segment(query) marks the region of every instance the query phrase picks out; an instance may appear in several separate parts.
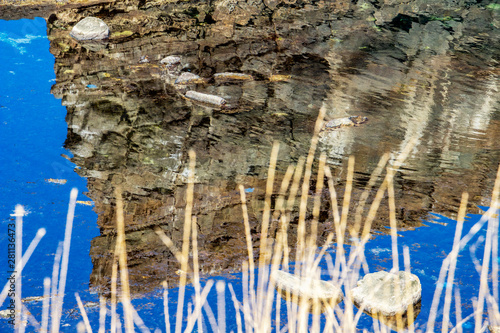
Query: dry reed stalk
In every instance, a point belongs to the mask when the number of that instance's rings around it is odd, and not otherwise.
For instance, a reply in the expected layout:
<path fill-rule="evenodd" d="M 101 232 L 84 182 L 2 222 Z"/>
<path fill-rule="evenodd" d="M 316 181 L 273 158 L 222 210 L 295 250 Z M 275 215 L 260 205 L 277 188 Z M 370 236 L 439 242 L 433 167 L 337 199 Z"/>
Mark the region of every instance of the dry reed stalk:
<path fill-rule="evenodd" d="M 223 281 L 217 281 L 216 285 L 217 297 L 217 301 L 218 315 L 217 320 L 218 324 L 219 332 L 225 332 L 225 299 L 225 282 Z"/>
<path fill-rule="evenodd" d="M 180 333 L 182 329 L 182 314 L 184 304 L 185 288 L 187 278 L 186 274 L 188 269 L 189 241 L 191 233 L 191 221 L 193 202 L 194 180 L 194 176 L 196 159 L 196 155 L 194 151 L 190 149 L 189 154 L 189 170 L 188 183 L 186 193 L 186 203 L 184 227 L 183 236 L 181 269 L 179 283 L 180 285 L 179 290 L 177 311 L 175 333 Z"/>
<path fill-rule="evenodd" d="M 42 317 L 41 328 L 40 333 L 47 333 L 48 325 L 49 314 L 50 298 L 50 286 L 51 282 L 50 278 L 46 277 L 43 282 L 44 286 L 43 300 L 42 305 Z"/>
<path fill-rule="evenodd" d="M 245 261 L 242 264 L 242 278 L 243 300 L 243 309 L 242 309 L 244 317 L 245 325 L 245 332 L 251 332 L 252 326 L 251 327 L 252 321 L 250 320 L 252 316 L 251 313 L 251 309 L 254 303 L 249 295 L 253 292 L 253 289 L 249 291 L 249 263 Z M 252 274 L 254 272 L 250 272 Z"/>
<path fill-rule="evenodd" d="M 254 271 L 255 267 L 254 266 L 253 247 L 252 242 L 249 222 L 248 211 L 246 203 L 246 197 L 243 185 L 239 185 L 240 196 L 241 198 L 242 213 L 244 221 L 246 242 L 248 255 L 248 264 L 250 284 L 249 285 L 251 301 L 253 305 L 255 302 L 255 293 L 254 289 L 255 283 Z"/>
<path fill-rule="evenodd" d="M 60 267 L 60 263 L 62 256 L 63 242 L 59 242 L 58 245 L 55 256 L 54 261 L 52 274 L 51 297 L 50 307 L 51 321 L 50 323 L 51 327 L 51 332 L 57 332 L 59 328 L 56 328 L 54 324 L 54 320 L 52 316 L 53 314 L 55 317 L 56 309 L 56 300 L 58 291 L 57 286 L 59 275 Z"/>
<path fill-rule="evenodd" d="M 193 275 L 194 281 L 193 281 L 195 292 L 195 307 L 198 307 L 201 295 L 200 287 L 199 261 L 198 263 L 198 247 L 197 220 L 196 216 L 192 216 L 192 242 L 193 264 Z M 198 325 L 198 332 L 203 333 L 202 318 L 203 317 L 199 316 L 197 321 Z M 201 310 L 201 305 L 200 308 Z"/>
<path fill-rule="evenodd" d="M 130 300 L 130 292 L 127 260 L 125 236 L 125 231 L 123 211 L 123 202 L 121 188 L 116 186 L 115 190 L 116 204 L 116 219 L 117 227 L 116 250 L 117 252 L 120 271 L 121 291 L 121 299 L 124 309 L 124 317 L 126 333 L 134 333 L 133 314 L 132 306 Z"/>
<path fill-rule="evenodd" d="M 115 249 L 112 262 L 112 266 L 111 287 L 111 324 L 111 333 L 117 333 L 117 315 L 116 311 L 117 299 L 117 290 L 118 268 L 118 263 L 117 265 L 118 259 L 118 242 L 115 246 Z M 118 322 L 119 325 L 119 319 Z"/>
<path fill-rule="evenodd" d="M 276 201 L 275 206 L 275 210 L 272 216 L 272 222 L 278 221 L 280 214 L 283 215 L 285 211 L 285 196 L 287 191 L 290 184 L 290 181 L 294 173 L 295 168 L 294 165 L 289 165 L 282 181 L 280 189 L 278 198 Z"/>
<path fill-rule="evenodd" d="M 415 330 L 414 323 L 415 318 L 414 307 L 413 305 L 410 305 L 407 310 L 407 321 L 409 325 L 408 328 L 408 333 L 414 333 Z M 411 273 L 411 268 L 410 255 L 409 248 L 408 246 L 404 246 L 403 250 L 404 262 L 405 272 L 409 274 Z"/>
<path fill-rule="evenodd" d="M 22 304 L 23 312 L 21 319 L 22 324 L 20 329 L 19 332 L 22 333 L 24 332 L 26 328 L 28 323 L 34 328 L 36 332 L 40 332 L 41 330 L 41 326 L 39 322 L 37 321 L 24 304 Z"/>
<path fill-rule="evenodd" d="M 266 184 L 266 190 L 264 208 L 262 220 L 260 243 L 259 265 L 258 272 L 258 278 L 256 298 L 256 302 L 257 306 L 254 309 L 256 319 L 260 326 L 261 327 L 268 327 L 268 323 L 267 321 L 269 316 L 266 312 L 266 306 L 267 292 L 264 285 L 267 278 L 267 265 L 270 259 L 270 255 L 267 243 L 267 238 L 271 208 L 271 197 L 273 193 L 274 179 L 275 172 L 279 148 L 279 143 L 274 141 L 271 153 L 270 163 L 268 171 L 268 178 Z"/>
<path fill-rule="evenodd" d="M 336 236 L 337 249 L 336 252 L 335 267 L 333 268 L 332 281 L 336 283 L 339 278 L 339 272 L 346 267 L 346 263 L 343 244 L 344 244 L 344 237 L 345 235 L 341 233 L 340 218 L 338 207 L 336 191 L 334 185 L 333 178 L 329 167 L 327 166 L 325 169 L 325 174 L 327 177 L 327 181 L 329 189 L 333 217 Z"/>
<path fill-rule="evenodd" d="M 105 323 L 107 311 L 106 306 L 106 301 L 104 297 L 100 295 L 99 300 L 99 328 L 98 333 L 105 333 Z"/>
<path fill-rule="evenodd" d="M 304 167 L 305 161 L 305 157 L 299 157 L 298 163 L 297 163 L 293 177 L 292 184 L 290 188 L 290 192 L 287 200 L 286 209 L 286 215 L 282 215 L 281 224 L 281 230 L 283 237 L 283 245 L 284 249 L 283 258 L 283 270 L 288 271 L 289 258 L 288 241 L 287 236 L 288 224 L 290 220 L 291 216 L 291 212 L 293 209 L 298 191 L 301 178 Z"/>
<path fill-rule="evenodd" d="M 482 325 L 482 320 L 484 307 L 484 303 L 488 287 L 488 279 L 489 265 L 491 257 L 492 247 L 493 220 L 495 220 L 491 217 L 489 217 L 486 239 L 483 257 L 480 278 L 480 285 L 478 299 L 478 312 L 475 317 L 475 332 L 480 332 Z"/>
<path fill-rule="evenodd" d="M 265 322 L 270 325 L 271 320 L 270 315 L 272 311 L 272 307 L 274 296 L 274 291 L 273 287 L 275 282 L 273 276 L 274 271 L 278 270 L 282 258 L 283 250 L 287 244 L 287 232 L 286 228 L 287 224 L 287 219 L 284 205 L 286 193 L 295 169 L 291 164 L 287 169 L 287 170 L 281 184 L 279 195 L 275 207 L 275 219 L 280 214 L 281 227 L 275 238 L 276 240 L 274 245 L 274 249 L 272 257 L 270 272 L 270 278 L 268 279 L 267 292 L 265 303 L 264 313 L 268 315 Z M 279 312 L 277 309 L 276 315 L 279 324 Z M 289 250 L 286 248 L 286 253 Z"/>
<path fill-rule="evenodd" d="M 457 332 L 460 333 L 462 333 L 462 329 L 461 325 L 458 324 L 462 321 L 461 304 L 460 290 L 459 288 L 455 288 L 455 311 L 456 323 L 455 327 Z"/>
<path fill-rule="evenodd" d="M 267 242 L 269 223 L 271 208 L 271 197 L 273 193 L 274 181 L 275 172 L 279 148 L 279 142 L 274 142 L 272 147 L 271 154 L 270 162 L 268 170 L 268 176 L 266 184 L 266 189 L 264 207 L 261 229 L 260 245 L 259 264 L 259 279 L 258 286 L 259 290 L 260 290 L 262 278 L 263 276 L 260 272 L 267 265 L 267 261 L 269 257 Z"/>
<path fill-rule="evenodd" d="M 243 333 L 242 324 L 240 313 L 240 306 L 235 293 L 233 287 L 231 283 L 228 284 L 232 299 L 235 309 L 236 314 L 237 332 L 239 333 Z M 277 327 L 279 327 L 279 322 L 278 320 Z"/>
<path fill-rule="evenodd" d="M 300 276 L 301 274 L 301 267 L 300 263 L 303 258 L 303 253 L 305 245 L 305 218 L 308 199 L 309 185 L 312 172 L 312 166 L 317 146 L 319 133 L 322 127 L 324 116 L 326 112 L 326 107 L 324 103 L 320 109 L 316 120 L 314 133 L 311 139 L 311 143 L 306 162 L 304 177 L 301 190 L 301 197 L 299 209 L 299 218 L 297 230 L 296 263 L 294 274 Z"/>
<path fill-rule="evenodd" d="M 361 227 L 362 218 L 362 214 L 364 210 L 365 205 L 371 190 L 375 185 L 376 182 L 380 176 L 390 158 L 390 153 L 385 153 L 380 160 L 377 165 L 377 166 L 371 174 L 368 182 L 360 197 L 360 199 L 355 212 L 355 220 L 354 227 L 350 231 L 351 237 L 359 237 L 359 231 Z"/>
<path fill-rule="evenodd" d="M 163 243 L 167 246 L 174 256 L 179 263 L 180 264 L 182 264 L 183 260 L 183 253 L 178 250 L 178 249 L 173 242 L 170 237 L 169 238 L 161 228 L 157 226 L 157 227 L 154 228 L 155 233 L 159 236 Z"/>
<path fill-rule="evenodd" d="M 305 157 L 300 157 L 296 166 L 291 187 L 286 206 L 286 214 L 281 217 L 281 238 L 284 250 L 283 255 L 283 261 L 282 265 L 285 272 L 289 270 L 289 256 L 287 232 L 291 215 L 295 202 L 299 187 L 300 181 L 302 177 L 302 173 L 304 169 L 305 161 Z M 291 303 L 291 294 L 287 290 L 286 295 L 287 312 L 290 319 L 288 322 L 288 328 L 290 332 L 295 332 L 295 324 L 298 308 L 296 301 Z"/>
<path fill-rule="evenodd" d="M 345 235 L 345 233 L 350 204 L 353 185 L 354 170 L 354 166 L 355 162 L 354 156 L 350 156 L 348 162 L 348 168 L 346 182 L 345 193 L 344 193 L 342 209 L 340 223 L 340 228 L 339 230 L 342 235 Z"/>
<path fill-rule="evenodd" d="M 390 226 L 391 242 L 392 246 L 391 251 L 392 249 L 393 269 L 392 267 L 393 272 L 399 272 L 399 256 L 397 244 L 397 225 L 396 216 L 395 209 L 396 211 L 395 198 L 394 187 L 393 180 L 394 174 L 388 178 L 387 185 L 388 198 L 389 208 L 389 216 Z M 395 173 L 392 170 L 388 169 L 387 173 Z"/>
<path fill-rule="evenodd" d="M 133 317 L 133 321 L 138 328 L 143 332 L 141 333 L 150 333 L 149 329 L 146 327 L 143 321 L 135 309 L 131 306 L 132 313 Z"/>
<path fill-rule="evenodd" d="M 492 238 L 492 258 L 499 258 L 498 254 L 499 240 L 499 219 L 498 217 L 494 220 L 494 224 Z M 499 281 L 499 260 L 492 260 L 492 281 Z M 499 283 L 493 283 L 493 297 L 497 304 L 500 302 L 499 293 Z M 497 209 L 499 208 L 497 205 Z M 498 209 L 497 214 L 498 216 Z"/>
<path fill-rule="evenodd" d="M 220 332 L 214 315 L 209 304 L 206 302 L 201 303 L 203 304 L 203 309 L 204 309 L 207 316 L 212 329 L 212 332 Z M 213 283 L 214 282 L 210 280 L 209 283 Z"/>
<path fill-rule="evenodd" d="M 209 280 L 201 292 L 198 300 L 196 300 L 194 309 L 193 310 L 189 316 L 188 314 L 187 320 L 187 324 L 186 328 L 183 332 L 187 333 L 191 332 L 198 321 L 198 319 L 202 317 L 201 309 L 206 303 L 208 294 L 212 288 L 214 284 L 213 280 Z M 199 325 L 201 325 L 200 322 Z"/>
<path fill-rule="evenodd" d="M 397 242 L 397 232 L 396 209 L 395 200 L 394 185 L 393 180 L 395 171 L 389 168 L 388 167 L 387 173 L 393 173 L 392 177 L 388 177 L 387 187 L 388 197 L 389 211 L 390 229 L 391 237 L 393 266 L 392 271 L 395 273 L 399 272 L 399 256 Z M 403 328 L 402 315 L 397 313 L 396 318 L 396 325 L 397 331 L 401 331 Z M 400 299 L 400 289 L 395 287 L 395 295 L 396 299 Z M 399 275 L 396 275 L 395 282 L 396 285 L 399 285 Z"/>
<path fill-rule="evenodd" d="M 430 313 L 426 328 L 428 332 L 433 332 L 439 304 L 445 278 L 450 266 L 450 262 L 455 253 L 459 254 L 458 253 L 460 250 L 459 243 L 454 243 L 453 248 L 455 252 L 450 253 L 443 262 L 439 275 L 431 306 Z M 461 225 L 462 224 L 458 223 L 456 228 L 455 237 L 459 239 L 459 231 L 461 231 Z M 463 195 L 461 200 L 468 200 L 468 195 Z M 461 202 L 461 210 L 464 205 L 466 207 L 467 202 Z"/>
<path fill-rule="evenodd" d="M 63 252 L 61 264 L 61 271 L 60 275 L 58 291 L 57 292 L 58 294 L 55 300 L 56 304 L 56 311 L 52 315 L 52 328 L 54 333 L 59 331 L 61 315 L 62 315 L 62 307 L 64 300 L 67 275 L 69 260 L 69 255 L 74 215 L 75 210 L 78 191 L 76 188 L 73 188 L 70 193 L 70 199 L 66 221 L 65 236 L 63 246 Z"/>
<path fill-rule="evenodd" d="M 492 258 L 492 274 L 496 276 L 492 276 L 493 288 L 493 302 L 496 302 L 497 306 L 499 301 L 498 296 L 498 224 L 499 220 L 498 213 L 498 209 L 500 206 L 499 195 L 500 197 L 500 165 L 497 171 L 497 173 L 492 195 L 491 206 L 486 213 L 488 220 L 488 225 L 486 237 L 486 241 L 483 258 L 480 280 L 480 286 L 478 298 L 478 304 L 480 313 L 476 314 L 475 319 L 475 332 L 477 332 L 477 325 L 481 323 L 484 306 L 488 284 L 488 275 L 490 256 L 492 254 L 497 256 Z M 493 216 L 496 212 L 496 218 Z M 493 241 L 494 235 L 496 239 Z M 496 312 L 498 315 L 498 308 Z"/>
<path fill-rule="evenodd" d="M 458 255 L 459 248 L 458 246 L 462 233 L 463 226 L 466 214 L 466 210 L 468 201 L 468 193 L 464 192 L 462 196 L 457 219 L 457 225 L 454 237 L 452 252 L 451 251 L 450 265 L 447 282 L 445 296 L 445 300 L 443 312 L 443 316 L 442 333 L 448 333 L 449 315 L 451 305 L 452 292 L 454 281 L 454 275 L 456 267 Z"/>
<path fill-rule="evenodd" d="M 19 265 L 23 266 L 22 242 L 23 230 L 23 217 L 25 214 L 24 206 L 20 205 L 16 205 L 15 210 L 16 221 L 15 238 L 15 260 Z M 17 314 L 14 318 L 14 330 L 18 333 L 22 328 L 22 323 L 21 319 L 23 315 L 21 299 L 22 299 L 22 274 L 17 274 L 15 281 L 15 290 L 16 292 L 14 296 L 15 306 L 15 313 Z"/>
<path fill-rule="evenodd" d="M 165 318 L 165 332 L 167 333 L 171 333 L 169 312 L 169 308 L 168 303 L 169 305 L 168 298 L 168 283 L 167 281 L 163 281 L 162 284 L 164 290 L 163 293 L 164 316 Z"/>
<path fill-rule="evenodd" d="M 320 211 L 321 198 L 323 187 L 324 176 L 324 172 L 326 161 L 326 154 L 322 153 L 319 159 L 318 174 L 316 184 L 316 191 L 314 199 L 313 212 L 313 218 L 311 224 L 309 241 L 308 242 L 308 246 L 311 250 L 312 253 L 315 253 L 312 251 L 316 246 L 316 239 L 318 231 L 318 223 Z"/>
<path fill-rule="evenodd" d="M 377 192 L 376 196 L 369 210 L 368 215 L 365 221 L 363 231 L 361 236 L 362 244 L 366 243 L 369 237 L 372 223 L 375 218 L 377 211 L 385 191 L 386 191 L 388 183 L 388 178 L 394 176 L 393 172 L 386 174 L 384 181 Z M 406 159 L 417 142 L 417 138 L 412 138 L 404 148 L 397 158 L 392 167 L 395 171 L 399 169 Z"/>
<path fill-rule="evenodd" d="M 92 331 L 88 317 L 82 302 L 78 294 L 79 293 L 75 293 L 75 297 L 77 301 L 79 309 L 84 321 L 85 327 L 87 333 L 92 333 Z"/>
<path fill-rule="evenodd" d="M 28 248 L 25 252 L 23 256 L 21 261 L 16 261 L 17 263 L 15 267 L 13 275 L 16 279 L 22 272 L 25 266 L 39 243 L 46 233 L 45 228 L 40 228 L 37 232 L 34 238 L 31 242 Z M 6 298 L 9 292 L 10 285 L 10 281 L 7 281 L 2 290 L 0 294 L 0 306 L 2 305 Z"/>

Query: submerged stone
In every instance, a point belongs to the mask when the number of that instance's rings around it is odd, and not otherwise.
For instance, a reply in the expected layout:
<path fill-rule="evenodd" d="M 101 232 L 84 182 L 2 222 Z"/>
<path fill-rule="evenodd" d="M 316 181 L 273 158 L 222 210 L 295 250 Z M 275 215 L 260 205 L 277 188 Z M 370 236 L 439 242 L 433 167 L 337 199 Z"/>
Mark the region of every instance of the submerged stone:
<path fill-rule="evenodd" d="M 413 274 L 402 271 L 395 274 L 389 272 L 381 271 L 382 272 L 371 273 L 366 275 L 357 283 L 357 287 L 351 290 L 351 294 L 354 304 L 359 308 L 364 306 L 363 311 L 373 317 L 378 319 L 388 326 L 394 329 L 399 328 L 404 328 L 412 323 L 420 311 L 421 291 L 421 285 L 417 276 Z M 397 320 L 401 320 L 400 324 Z"/>
<path fill-rule="evenodd" d="M 490 325 L 488 327 L 490 332 L 493 333 L 500 333 L 500 326 L 496 326 Z"/>
<path fill-rule="evenodd" d="M 222 73 L 218 73 L 214 74 L 214 79 L 218 81 L 225 81 L 244 80 L 253 80 L 253 79 L 252 75 L 243 73 L 224 72 Z"/>
<path fill-rule="evenodd" d="M 325 123 L 321 131 L 327 131 L 337 129 L 343 127 L 349 127 L 358 126 L 368 121 L 368 118 L 363 116 L 351 116 L 349 117 L 348 117 L 333 119 Z"/>
<path fill-rule="evenodd" d="M 180 84 L 184 85 L 198 83 L 203 83 L 205 80 L 199 76 L 195 74 L 188 72 L 184 72 L 176 79 L 175 84 Z"/>
<path fill-rule="evenodd" d="M 166 65 L 167 67 L 175 65 L 180 63 L 181 62 L 181 58 L 179 56 L 171 55 L 160 60 L 160 63 Z"/>
<path fill-rule="evenodd" d="M 86 17 L 77 23 L 73 28 L 70 33 L 71 36 L 77 40 L 94 40 L 105 39 L 109 37 L 109 29 L 106 23 L 102 20 L 98 18 L 94 17 Z"/>
<path fill-rule="evenodd" d="M 281 296 L 286 299 L 288 292 L 290 295 L 292 300 L 296 298 L 299 304 L 303 301 L 304 297 L 312 310 L 316 301 L 321 307 L 321 312 L 325 312 L 328 308 L 332 308 L 340 302 L 341 302 L 343 298 L 342 291 L 332 283 L 323 280 L 310 278 L 299 277 L 289 273 L 279 270 L 272 272 L 272 277 L 275 281 L 275 288 L 281 292 Z"/>
<path fill-rule="evenodd" d="M 224 98 L 214 95 L 207 94 L 201 93 L 194 91 L 187 91 L 185 95 L 185 97 L 193 100 L 209 104 L 217 105 L 218 106 L 222 106 L 226 104 L 226 100 Z"/>

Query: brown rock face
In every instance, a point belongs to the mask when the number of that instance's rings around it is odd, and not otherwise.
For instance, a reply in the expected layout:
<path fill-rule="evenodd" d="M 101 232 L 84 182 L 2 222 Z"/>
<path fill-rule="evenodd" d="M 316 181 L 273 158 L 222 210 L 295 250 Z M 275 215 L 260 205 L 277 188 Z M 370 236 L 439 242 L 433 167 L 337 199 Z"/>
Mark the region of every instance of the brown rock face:
<path fill-rule="evenodd" d="M 55 58 L 56 83 L 51 91 L 67 108 L 68 137 L 64 145 L 72 151 L 77 172 L 88 179 L 89 195 L 95 203 L 102 235 L 93 241 L 91 254 L 94 264 L 93 285 L 104 286 L 109 282 L 115 238 L 114 186 L 124 189 L 126 230 L 131 282 L 136 293 L 156 288 L 162 280 L 176 277 L 177 263 L 152 229 L 159 226 L 180 246 L 186 203 L 187 152 L 192 149 L 197 153 L 193 215 L 197 216 L 202 270 L 208 274 L 234 271 L 247 256 L 238 184 L 243 184 L 247 191 L 252 236 L 258 247 L 265 189 L 272 142 L 280 142 L 272 209 L 277 201 L 281 180 L 289 166 L 308 154 L 318 112 L 323 106 L 328 120 L 356 115 L 371 119 L 365 125 L 329 131 L 319 142 L 318 151 L 325 154 L 334 176 L 340 201 L 345 192 L 345 161 L 348 155 L 355 155 L 355 188 L 350 209 L 353 213 L 371 172 L 384 152 L 399 152 L 412 136 L 419 141 L 395 182 L 399 228 L 415 228 L 430 211 L 454 217 L 461 192 L 467 190 L 474 203 L 487 204 L 500 153 L 497 82 L 498 70 L 492 65 L 499 52 L 493 27 L 499 20 L 480 3 L 458 9 L 452 0 L 423 8 L 425 1 L 354 3 L 350 1 L 144 1 L 132 0 L 85 3 L 77 1 L 60 4 L 2 5 L 1 17 L 13 19 L 37 14 L 46 17 L 51 51 Z M 86 16 L 101 17 L 110 28 L 110 40 L 98 44 L 78 43 L 67 34 L 74 25 Z M 333 230 L 330 194 L 325 180 L 319 217 L 321 237 Z M 224 98 L 225 105 L 208 105 L 184 98 L 188 90 Z M 373 229 L 386 230 L 388 211 L 384 200 Z M 215 73 L 245 73 L 252 80 L 216 80 Z M 198 75 L 202 80 L 176 84 L 177 77 L 186 72 Z M 291 212 L 290 244 L 294 245 L 297 213 Z M 306 216 L 312 220 L 312 198 Z M 175 62 L 160 62 L 169 55 Z M 278 222 L 274 221 L 271 230 L 273 235 Z M 371 189 L 368 204 L 375 195 Z"/>

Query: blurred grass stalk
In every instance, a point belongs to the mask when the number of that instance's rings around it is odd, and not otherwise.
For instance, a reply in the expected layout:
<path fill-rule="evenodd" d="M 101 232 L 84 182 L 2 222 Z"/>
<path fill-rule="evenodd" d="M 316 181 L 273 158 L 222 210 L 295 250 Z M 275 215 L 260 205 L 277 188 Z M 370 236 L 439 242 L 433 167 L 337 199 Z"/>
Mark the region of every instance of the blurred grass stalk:
<path fill-rule="evenodd" d="M 230 282 L 228 286 L 236 313 L 237 332 L 321 332 L 321 311 L 324 317 L 323 332 L 354 332 L 364 310 L 363 306 L 355 312 L 349 291 L 345 296 L 343 309 L 333 304 L 325 309 L 316 298 L 309 302 L 307 298 L 286 292 L 286 322 L 282 322 L 280 290 L 276 293 L 272 272 L 279 270 L 290 271 L 290 250 L 287 235 L 291 214 L 295 207 L 297 195 L 300 187 L 299 216 L 293 274 L 303 279 L 319 279 L 321 275 L 320 261 L 324 256 L 328 265 L 332 283 L 348 291 L 355 287 L 362 269 L 368 274 L 368 267 L 363 249 L 369 239 L 371 226 L 384 195 L 388 193 L 390 230 L 392 244 L 393 272 L 399 271 L 399 262 L 393 178 L 413 148 L 417 140 L 411 140 L 395 160 L 389 160 L 389 154 L 385 154 L 375 169 L 358 202 L 352 226 L 347 230 L 348 213 L 351 202 L 355 158 L 349 157 L 346 187 L 340 213 L 332 175 L 324 154 L 320 155 L 311 221 L 306 224 L 306 215 L 312 170 L 319 132 L 323 123 L 324 107 L 319 114 L 307 159 L 300 158 L 296 166 L 289 166 L 283 178 L 273 213 L 271 206 L 279 144 L 273 144 L 269 167 L 261 230 L 256 287 L 254 256 L 244 186 L 239 185 L 248 256 L 248 261 L 243 262 L 243 300 L 238 300 Z M 490 325 L 500 326 L 498 272 L 498 219 L 500 176 L 499 168 L 493 191 L 491 206 L 465 237 L 461 237 L 468 198 L 466 192 L 462 195 L 453 247 L 442 265 L 432 303 L 425 331 L 433 333 L 444 286 L 446 286 L 443 310 L 442 332 L 448 332 L 451 324 L 451 332 L 462 332 L 462 325 L 473 316 L 476 332 L 485 331 L 486 324 L 483 319 L 485 301 Z M 225 281 L 216 282 L 217 302 L 217 319 L 206 299 L 215 282 L 209 279 L 203 288 L 200 283 L 196 219 L 192 215 L 195 174 L 195 152 L 189 151 L 189 171 L 182 250 L 178 250 L 171 239 L 159 227 L 154 230 L 180 263 L 180 276 L 174 332 L 204 331 L 204 310 L 212 332 L 226 332 Z M 28 323 L 41 332 L 59 333 L 64 298 L 72 228 L 77 190 L 71 191 L 64 243 L 59 244 L 55 257 L 52 279 L 45 278 L 42 320 L 41 325 L 29 313 L 20 300 L 21 294 L 21 272 L 38 243 L 45 233 L 45 229 L 40 229 L 24 255 L 21 255 L 22 232 L 18 233 L 16 253 L 16 275 L 19 286 L 16 302 L 16 332 L 24 332 Z M 100 298 L 99 333 L 105 333 L 106 317 L 109 311 L 111 333 L 122 332 L 121 321 L 116 310 L 118 301 L 122 303 L 125 333 L 134 332 L 136 326 L 143 332 L 150 332 L 133 307 L 129 289 L 122 193 L 116 187 L 117 237 L 112 269 L 110 307 L 108 311 L 104 298 Z M 456 324 L 449 323 L 457 255 L 487 221 L 488 225 L 482 264 L 476 263 L 480 279 L 479 295 L 474 304 L 474 313 L 462 319 L 459 288 L 455 288 L 454 296 Z M 325 176 L 328 184 L 335 230 L 328 235 L 324 244 L 318 248 L 317 237 L 320 201 Z M 385 168 L 386 175 L 364 219 L 362 215 L 370 192 Z M 83 320 L 77 327 L 77 332 L 93 332 L 79 295 L 75 294 Z M 185 308 L 185 291 L 188 271 L 193 271 L 194 303 L 188 302 Z M 171 333 L 167 281 L 164 285 L 165 332 Z M 354 243 L 348 257 L 344 250 L 344 238 L 347 231 Z M 22 230 L 23 208 L 16 206 L 17 230 Z M 336 237 L 336 250 L 335 261 L 325 252 Z M 373 332 L 383 332 L 390 329 L 373 319 Z M 412 306 L 408 310 L 409 332 L 414 332 L 413 311 Z M 405 271 L 410 271 L 409 249 L 404 247 Z M 403 319 L 398 315 L 394 327 L 399 331 L 404 329 Z M 8 287 L 7 283 L 0 295 L 0 306 L 6 299 Z M 277 225 L 276 239 L 269 238 L 270 227 Z M 487 284 L 491 261 L 492 288 Z M 192 268 L 189 263 L 190 247 L 193 255 Z M 119 274 L 120 289 L 116 288 Z M 188 316 L 183 317 L 187 306 Z"/>

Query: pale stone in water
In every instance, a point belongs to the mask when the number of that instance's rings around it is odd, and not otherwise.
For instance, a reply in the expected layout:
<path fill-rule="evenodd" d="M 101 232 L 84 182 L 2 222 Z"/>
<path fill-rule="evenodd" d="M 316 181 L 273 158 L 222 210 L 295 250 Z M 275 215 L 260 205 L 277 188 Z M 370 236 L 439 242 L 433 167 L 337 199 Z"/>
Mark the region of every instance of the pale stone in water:
<path fill-rule="evenodd" d="M 184 85 L 192 83 L 199 83 L 203 81 L 203 79 L 197 75 L 189 72 L 184 72 L 176 79 L 175 84 L 184 84 Z"/>
<path fill-rule="evenodd" d="M 325 312 L 328 307 L 332 307 L 341 302 L 343 298 L 342 291 L 332 283 L 323 280 L 310 278 L 301 277 L 279 270 L 272 272 L 272 277 L 275 281 L 275 287 L 277 290 L 281 290 L 281 295 L 285 298 L 288 291 L 292 296 L 295 294 L 300 305 L 302 299 L 306 297 L 309 306 L 313 307 L 316 300 L 321 306 L 321 311 Z"/>
<path fill-rule="evenodd" d="M 73 28 L 70 33 L 71 36 L 77 40 L 90 40 L 105 39 L 109 37 L 109 29 L 106 23 L 102 20 L 98 18 L 94 17 L 86 17 L 77 23 Z"/>
<path fill-rule="evenodd" d="M 382 272 L 371 273 L 366 275 L 357 283 L 357 287 L 352 289 L 351 293 L 354 303 L 358 307 L 365 306 L 364 311 L 367 313 L 378 313 L 387 317 L 405 313 L 410 306 L 415 305 L 421 300 L 421 285 L 417 276 L 413 274 L 402 271 L 395 274 L 389 272 L 381 271 Z"/>
<path fill-rule="evenodd" d="M 161 60 L 160 61 L 161 64 L 166 64 L 164 65 L 171 66 L 177 64 L 178 64 L 181 62 L 181 58 L 179 56 L 171 55 L 166 57 Z"/>
<path fill-rule="evenodd" d="M 490 325 L 488 327 L 491 333 L 500 333 L 500 326 L 496 326 Z"/>
<path fill-rule="evenodd" d="M 226 104 L 226 100 L 224 98 L 214 95 L 207 94 L 201 93 L 194 91 L 187 91 L 184 97 L 201 102 L 215 105 L 222 106 Z"/>

